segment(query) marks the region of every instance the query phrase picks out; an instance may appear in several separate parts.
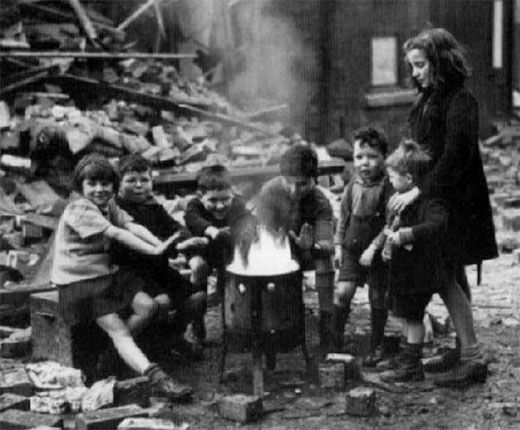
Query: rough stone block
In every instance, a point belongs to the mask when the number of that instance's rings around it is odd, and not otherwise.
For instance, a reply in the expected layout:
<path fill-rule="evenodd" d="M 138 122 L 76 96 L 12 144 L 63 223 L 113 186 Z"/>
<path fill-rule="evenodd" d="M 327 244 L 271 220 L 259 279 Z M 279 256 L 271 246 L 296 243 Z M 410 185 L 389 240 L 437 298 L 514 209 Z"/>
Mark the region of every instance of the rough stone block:
<path fill-rule="evenodd" d="M 343 363 L 344 367 L 345 380 L 358 380 L 360 377 L 360 370 L 355 358 L 355 357 L 349 354 L 331 353 L 326 356 L 326 362 L 333 363 Z"/>
<path fill-rule="evenodd" d="M 517 232 L 520 231 L 520 209 L 506 209 L 502 211 L 502 223 L 504 228 L 510 230 Z"/>
<path fill-rule="evenodd" d="M 117 430 L 173 430 L 176 428 L 173 422 L 169 420 L 153 418 L 128 418 L 121 422 L 117 428 Z"/>
<path fill-rule="evenodd" d="M 62 421 L 61 417 L 57 416 L 40 414 L 14 409 L 11 409 L 0 413 L 0 429 L 6 430 L 29 429 L 40 426 L 55 427 L 60 427 Z"/>
<path fill-rule="evenodd" d="M 345 412 L 350 415 L 361 416 L 371 416 L 375 415 L 377 411 L 376 406 L 376 392 L 372 389 L 364 387 L 358 387 L 346 393 Z"/>
<path fill-rule="evenodd" d="M 31 395 L 31 383 L 27 374 L 25 370 L 21 367 L 16 367 L 8 369 L 3 370 L 0 374 L 0 394 L 7 393 L 17 394 L 21 396 L 27 396 L 27 397 Z"/>
<path fill-rule="evenodd" d="M 126 418 L 137 417 L 145 417 L 148 415 L 147 411 L 136 405 L 130 405 L 126 406 L 104 409 L 96 411 L 81 413 L 76 416 L 76 430 L 117 430 L 118 425 Z"/>
<path fill-rule="evenodd" d="M 318 367 L 319 385 L 323 388 L 343 389 L 345 385 L 345 367 L 344 363 L 337 362 L 335 363 L 320 363 Z"/>
<path fill-rule="evenodd" d="M 0 394 L 0 412 L 10 409 L 16 409 L 20 410 L 29 411 L 30 409 L 30 398 L 26 397 L 15 394 L 10 393 Z"/>
<path fill-rule="evenodd" d="M 260 418 L 263 414 L 263 406 L 262 399 L 257 396 L 251 396 L 239 394 L 223 397 L 219 404 L 219 412 L 222 417 L 243 423 L 246 423 L 254 421 Z"/>
<path fill-rule="evenodd" d="M 114 389 L 114 406 L 122 406 L 132 404 L 136 404 L 142 407 L 149 407 L 149 400 L 151 393 L 149 381 L 147 377 L 138 377 L 136 378 L 116 382 Z"/>

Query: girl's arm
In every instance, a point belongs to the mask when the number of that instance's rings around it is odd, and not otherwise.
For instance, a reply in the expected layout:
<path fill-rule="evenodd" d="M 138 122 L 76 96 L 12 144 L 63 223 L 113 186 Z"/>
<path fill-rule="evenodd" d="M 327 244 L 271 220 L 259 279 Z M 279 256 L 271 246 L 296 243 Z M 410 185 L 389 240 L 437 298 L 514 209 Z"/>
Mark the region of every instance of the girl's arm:
<path fill-rule="evenodd" d="M 139 224 L 131 222 L 125 224 L 124 228 L 143 241 L 153 246 L 157 246 L 161 244 L 161 240 L 154 235 L 145 227 Z"/>
<path fill-rule="evenodd" d="M 155 246 L 144 241 L 128 230 L 111 225 L 102 233 L 111 240 L 114 240 L 133 250 L 146 255 L 159 255 L 163 253 L 177 237 L 173 236 Z"/>

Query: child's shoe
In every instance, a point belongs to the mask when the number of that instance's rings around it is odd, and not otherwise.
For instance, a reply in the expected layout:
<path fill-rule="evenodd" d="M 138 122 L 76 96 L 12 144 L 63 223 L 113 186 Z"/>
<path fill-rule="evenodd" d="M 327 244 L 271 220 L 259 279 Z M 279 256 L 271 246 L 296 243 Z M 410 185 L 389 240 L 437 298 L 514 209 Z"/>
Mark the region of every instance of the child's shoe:
<path fill-rule="evenodd" d="M 152 394 L 156 396 L 166 396 L 171 400 L 180 402 L 190 400 L 193 394 L 193 389 L 188 385 L 180 383 L 175 381 L 169 376 L 156 364 L 152 364 L 145 370 L 144 375 L 149 378 Z"/>
<path fill-rule="evenodd" d="M 370 351 L 369 350 L 368 354 L 364 357 L 362 362 L 363 366 L 373 368 L 382 360 L 383 356 L 382 348 L 380 346 Z"/>
<path fill-rule="evenodd" d="M 460 349 L 452 348 L 448 348 L 441 352 L 441 354 L 430 359 L 424 364 L 424 370 L 429 373 L 434 373 L 445 372 L 452 368 L 459 362 L 460 354 Z"/>
<path fill-rule="evenodd" d="M 409 342 L 404 350 L 403 360 L 397 369 L 381 373 L 380 376 L 381 380 L 388 383 L 402 382 L 423 381 L 425 377 L 421 360 L 422 356 L 422 344 L 409 344 Z"/>
<path fill-rule="evenodd" d="M 475 383 L 482 383 L 486 382 L 487 375 L 488 371 L 487 364 L 484 360 L 478 359 L 480 360 L 475 360 L 460 362 L 447 372 L 440 374 L 434 378 L 435 385 L 442 387 L 449 387 L 460 388 L 468 386 Z"/>

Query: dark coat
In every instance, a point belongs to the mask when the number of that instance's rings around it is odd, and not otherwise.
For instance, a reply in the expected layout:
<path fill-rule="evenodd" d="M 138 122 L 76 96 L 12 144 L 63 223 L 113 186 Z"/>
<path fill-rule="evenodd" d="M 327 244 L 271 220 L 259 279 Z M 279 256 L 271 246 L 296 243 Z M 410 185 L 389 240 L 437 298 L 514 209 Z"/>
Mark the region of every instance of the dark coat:
<path fill-rule="evenodd" d="M 390 294 L 407 295 L 417 295 L 432 294 L 440 291 L 448 282 L 448 275 L 443 248 L 446 242 L 446 235 L 448 224 L 448 212 L 440 199 L 434 199 L 421 195 L 414 203 L 404 209 L 400 216 L 399 228 L 411 227 L 412 233 L 412 240 L 403 245 L 407 246 L 392 247 L 392 254 L 390 262 Z"/>
<path fill-rule="evenodd" d="M 135 203 L 116 196 L 115 200 L 119 207 L 126 211 L 129 215 L 133 217 L 135 223 L 139 224 L 145 227 L 152 233 L 161 240 L 165 240 L 177 232 L 181 233 L 180 237 L 175 243 L 185 240 L 191 236 L 189 232 L 178 222 L 169 215 L 162 205 L 152 198 L 144 203 Z M 174 244 L 170 247 L 167 253 L 159 256 L 146 255 L 132 250 L 117 242 L 112 242 L 110 252 L 112 261 L 119 266 L 131 267 L 140 271 L 149 272 L 160 272 L 168 268 L 168 258 L 175 258 L 177 255 Z"/>
<path fill-rule="evenodd" d="M 433 167 L 418 184 L 423 194 L 444 199 L 450 214 L 448 251 L 455 260 L 464 264 L 471 264 L 497 257 L 497 247 L 487 184 L 483 169 L 478 143 L 479 118 L 477 102 L 473 96 L 464 86 L 457 85 L 429 94 L 422 93 L 410 115 L 409 122 L 412 138 L 430 153 L 433 159 Z"/>

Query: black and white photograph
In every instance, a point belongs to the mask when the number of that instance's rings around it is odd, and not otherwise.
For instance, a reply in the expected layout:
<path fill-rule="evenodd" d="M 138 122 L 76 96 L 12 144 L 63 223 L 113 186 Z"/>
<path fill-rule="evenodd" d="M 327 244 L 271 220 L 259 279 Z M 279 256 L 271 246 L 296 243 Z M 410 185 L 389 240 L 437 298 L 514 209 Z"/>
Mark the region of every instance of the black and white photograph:
<path fill-rule="evenodd" d="M 520 430 L 520 0 L 0 0 L 0 430 L 231 430 L 236 428 L 266 430 Z"/>

